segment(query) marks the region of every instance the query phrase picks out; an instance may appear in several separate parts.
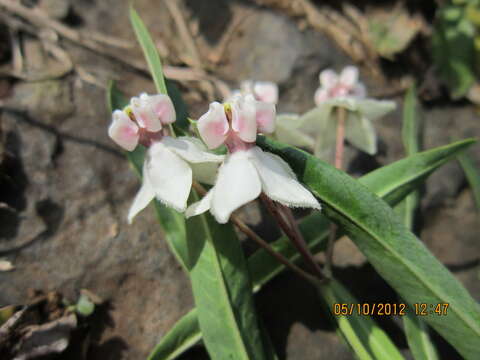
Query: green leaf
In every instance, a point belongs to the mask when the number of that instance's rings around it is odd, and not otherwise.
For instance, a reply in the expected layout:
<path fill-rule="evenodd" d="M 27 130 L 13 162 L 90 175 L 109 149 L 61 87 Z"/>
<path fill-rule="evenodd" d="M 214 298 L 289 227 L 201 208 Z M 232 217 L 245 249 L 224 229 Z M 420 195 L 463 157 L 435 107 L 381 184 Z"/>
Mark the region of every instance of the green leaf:
<path fill-rule="evenodd" d="M 480 211 L 480 173 L 479 169 L 475 165 L 473 160 L 468 154 L 464 153 L 460 155 L 459 154 L 458 159 L 464 171 L 473 193 L 477 208 L 478 211 Z"/>
<path fill-rule="evenodd" d="M 408 311 L 404 317 L 403 315 L 403 322 L 408 344 L 415 360 L 438 360 L 438 355 L 436 349 L 432 343 L 428 332 L 428 328 L 424 321 L 418 315 L 414 315 L 413 311 Z"/>
<path fill-rule="evenodd" d="M 360 178 L 360 182 L 368 187 L 379 196 L 385 199 L 392 207 L 400 201 L 426 179 L 429 174 L 469 146 L 475 141 L 469 140 L 460 142 L 426 151 L 383 167 Z M 262 286 L 286 268 L 261 248 L 248 259 L 248 265 L 251 274 L 255 292 L 260 290 Z M 319 252 L 325 250 L 327 240 L 329 232 L 329 221 L 319 212 L 314 212 L 301 220 L 299 226 L 302 233 L 312 252 Z M 270 244 L 276 251 L 281 253 L 291 261 L 296 262 L 300 261 L 301 257 L 285 236 Z M 193 322 L 198 323 L 196 319 L 197 310 L 193 309 L 178 321 L 182 322 L 187 317 L 192 323 L 191 329 L 195 329 Z M 192 337 L 196 335 L 201 338 L 200 329 L 197 327 Z"/>
<path fill-rule="evenodd" d="M 170 360 L 174 359 L 188 349 L 200 341 L 202 337 L 199 327 L 196 309 L 191 311 L 182 317 L 167 334 L 163 336 L 161 340 L 152 351 L 147 360 Z"/>
<path fill-rule="evenodd" d="M 200 328 L 203 335 L 205 345 L 212 359 L 266 359 L 264 348 L 254 305 L 251 281 L 242 249 L 231 224 L 218 224 L 209 213 L 187 219 L 188 248 L 189 254 L 188 265 Z M 192 192 L 193 200 L 197 200 Z"/>
<path fill-rule="evenodd" d="M 478 344 L 480 340 L 480 307 L 460 283 L 397 218 L 390 206 L 353 178 L 322 161 L 300 150 L 261 137 L 257 142 L 264 150 L 277 154 L 290 164 L 300 180 L 323 202 L 324 213 L 341 227 L 368 259 L 377 272 L 410 304 L 422 302 L 430 304 L 449 303 L 448 316 L 429 315 L 425 317 L 426 321 L 467 359 L 475 359 L 478 355 Z"/>
<path fill-rule="evenodd" d="M 358 358 L 362 360 L 385 359 L 393 360 L 398 359 L 404 359 L 399 351 L 386 334 L 376 323 L 371 317 L 359 314 L 355 309 L 347 315 L 335 315 L 335 306 L 339 304 L 357 304 L 359 303 L 337 280 L 333 279 L 319 285 L 318 289 L 330 312 L 334 321 L 338 326 L 340 332 L 353 350 Z"/>
<path fill-rule="evenodd" d="M 186 103 L 185 103 L 177 86 L 173 81 L 167 79 L 166 82 L 168 93 L 173 103 L 176 113 L 176 120 L 173 124 L 176 134 L 181 135 L 186 135 L 189 129 L 188 113 L 188 109 Z"/>
<path fill-rule="evenodd" d="M 403 318 L 404 329 L 409 347 L 415 359 L 416 360 L 437 360 L 438 358 L 435 347 L 430 339 L 428 327 L 422 319 L 414 314 L 410 310 Z M 405 149 L 407 155 L 413 155 L 417 153 L 421 147 L 422 131 L 421 119 L 418 107 L 415 85 L 412 85 L 407 92 L 404 100 L 403 115 L 402 138 Z M 403 221 L 408 230 L 412 230 L 414 226 L 414 216 L 420 200 L 419 192 L 417 189 L 407 196 L 395 209 L 397 213 Z"/>
<path fill-rule="evenodd" d="M 187 255 L 185 217 L 180 213 L 167 207 L 156 200 L 153 200 L 158 219 L 164 231 L 165 239 L 171 250 L 183 268 L 186 269 L 186 263 Z M 111 82 L 107 90 L 107 101 L 110 111 L 113 109 L 122 109 L 129 103 L 123 95 L 116 87 L 114 82 Z M 142 171 L 146 149 L 142 146 L 138 146 L 133 152 L 126 152 L 126 156 L 140 180 L 142 176 Z"/>
<path fill-rule="evenodd" d="M 161 61 L 155 44 L 148 31 L 145 25 L 133 7 L 134 6 L 130 6 L 130 20 L 138 41 L 140 44 L 147 62 L 157 90 L 160 93 L 167 94 L 167 89 L 164 78 Z"/>
<path fill-rule="evenodd" d="M 421 118 L 420 118 L 415 85 L 412 85 L 408 90 L 405 97 L 403 109 L 402 139 L 406 152 L 407 156 L 417 153 L 421 149 L 422 125 Z"/>

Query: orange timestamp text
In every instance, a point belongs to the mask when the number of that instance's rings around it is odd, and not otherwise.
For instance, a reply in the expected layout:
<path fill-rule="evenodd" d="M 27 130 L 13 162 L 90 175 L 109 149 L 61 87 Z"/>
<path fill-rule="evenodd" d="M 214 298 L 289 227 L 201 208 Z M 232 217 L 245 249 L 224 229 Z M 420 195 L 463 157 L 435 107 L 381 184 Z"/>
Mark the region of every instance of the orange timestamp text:
<path fill-rule="evenodd" d="M 412 314 L 418 316 L 424 316 L 433 315 L 444 316 L 448 314 L 449 303 L 443 303 L 432 304 L 424 303 L 414 303 L 411 307 L 404 303 L 334 303 L 332 307 L 333 315 L 338 316 L 363 315 L 368 316 L 372 315 L 377 316 L 404 316 L 408 314 Z"/>

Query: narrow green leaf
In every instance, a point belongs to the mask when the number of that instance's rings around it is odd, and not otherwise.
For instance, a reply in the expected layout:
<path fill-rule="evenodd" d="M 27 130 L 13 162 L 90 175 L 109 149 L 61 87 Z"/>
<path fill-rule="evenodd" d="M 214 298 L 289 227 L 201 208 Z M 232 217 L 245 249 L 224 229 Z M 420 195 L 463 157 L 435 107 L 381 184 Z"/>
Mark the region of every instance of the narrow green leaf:
<path fill-rule="evenodd" d="M 458 159 L 465 173 L 466 177 L 473 192 L 473 193 L 477 208 L 480 212 L 480 171 L 475 165 L 473 159 L 466 153 L 464 153 L 460 155 L 459 154 Z"/>
<path fill-rule="evenodd" d="M 201 333 L 199 329 L 197 314 L 196 310 L 192 310 L 181 318 L 174 326 L 161 340 L 152 351 L 147 360 L 170 360 L 174 359 L 188 349 L 200 341 L 202 337 Z"/>
<path fill-rule="evenodd" d="M 362 177 L 358 180 L 368 187 L 379 196 L 385 199 L 391 206 L 395 205 L 426 179 L 426 177 L 436 169 L 454 157 L 474 142 L 470 139 L 445 146 L 429 150 L 401 160 L 383 167 Z M 255 292 L 270 280 L 284 270 L 284 266 L 262 249 L 253 254 L 248 260 L 249 267 Z M 324 250 L 329 232 L 329 221 L 319 212 L 314 212 L 301 220 L 299 226 L 302 233 L 312 252 L 319 252 Z M 291 261 L 298 262 L 301 258 L 286 237 L 282 237 L 270 245 L 277 251 L 281 253 Z M 198 310 L 194 309 L 178 321 L 181 321 L 186 317 L 198 324 L 196 318 Z M 196 327 L 195 334 L 201 338 L 200 328 Z M 190 329 L 195 329 L 193 325 Z"/>
<path fill-rule="evenodd" d="M 342 315 L 336 314 L 336 306 L 343 304 L 353 305 L 360 303 L 350 294 L 351 293 L 333 278 L 330 282 L 323 283 L 318 286 L 319 291 L 329 310 L 335 323 L 338 325 L 339 331 L 354 351 L 358 358 L 362 360 L 385 359 L 393 360 L 398 359 L 404 359 L 399 351 L 387 335 L 376 323 L 371 317 L 359 314 L 356 308 L 353 308 L 351 313 L 347 305 L 348 315 Z"/>
<path fill-rule="evenodd" d="M 415 360 L 437 360 L 438 356 L 437 352 L 430 338 L 428 328 L 422 318 L 416 315 L 410 310 L 403 318 L 403 322 L 408 344 Z"/>
<path fill-rule="evenodd" d="M 322 161 L 302 151 L 268 139 L 260 138 L 257 142 L 264 150 L 272 152 L 280 156 L 291 165 L 299 178 L 323 202 L 325 214 L 342 228 L 364 254 L 376 270 L 410 305 L 414 303 L 440 304 L 449 303 L 448 316 L 429 315 L 424 319 L 467 359 L 475 359 L 478 355 L 478 344 L 480 340 L 480 307 L 460 283 L 397 218 L 390 206 L 353 178 Z"/>
<path fill-rule="evenodd" d="M 188 265 L 200 328 L 203 335 L 205 345 L 212 359 L 240 359 L 244 360 L 253 359 L 266 359 L 253 300 L 252 287 L 247 266 L 242 249 L 231 224 L 218 224 L 209 213 L 187 219 L 188 248 L 189 252 Z"/>
<path fill-rule="evenodd" d="M 417 101 L 416 88 L 413 84 L 408 90 L 405 97 L 403 109 L 402 140 L 406 151 L 406 155 L 409 156 L 414 154 L 420 151 L 421 145 L 422 129 L 422 120 L 419 111 L 419 106 Z"/>
<path fill-rule="evenodd" d="M 171 250 L 184 269 L 186 269 L 187 250 L 186 243 L 186 231 L 184 215 L 176 211 L 165 206 L 155 199 L 154 204 L 158 219 L 164 231 L 165 239 Z M 123 109 L 129 102 L 116 87 L 114 82 L 111 82 L 107 90 L 107 101 L 110 111 L 114 109 Z M 126 156 L 138 177 L 141 179 L 145 153 L 145 148 L 142 146 L 138 146 L 133 152 L 126 152 Z"/>
<path fill-rule="evenodd" d="M 411 312 L 407 312 L 403 319 L 404 329 L 409 347 L 415 359 L 416 360 L 437 360 L 438 358 L 435 347 L 431 341 L 428 327 L 422 319 Z M 404 100 L 403 115 L 402 138 L 405 149 L 407 155 L 414 155 L 421 149 L 422 129 L 421 118 L 418 107 L 415 85 L 412 85 L 407 92 Z M 418 206 L 420 198 L 419 191 L 417 190 L 410 194 L 394 209 L 400 217 L 408 230 L 413 230 L 415 212 Z"/>
<path fill-rule="evenodd" d="M 161 61 L 155 44 L 148 31 L 145 25 L 137 13 L 133 6 L 130 6 L 130 20 L 138 41 L 140 44 L 147 62 L 157 90 L 160 93 L 167 94 L 167 89 L 164 78 Z"/>

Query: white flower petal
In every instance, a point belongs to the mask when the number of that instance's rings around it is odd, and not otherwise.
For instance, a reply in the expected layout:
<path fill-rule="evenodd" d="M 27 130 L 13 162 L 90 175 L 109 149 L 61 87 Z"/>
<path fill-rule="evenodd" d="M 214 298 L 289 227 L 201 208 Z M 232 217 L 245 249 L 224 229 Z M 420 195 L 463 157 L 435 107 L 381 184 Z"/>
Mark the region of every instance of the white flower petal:
<path fill-rule="evenodd" d="M 205 147 L 203 145 L 200 140 L 190 137 L 185 137 L 173 138 L 168 136 L 164 136 L 160 141 L 172 151 L 184 159 L 191 163 L 213 162 L 218 163 L 222 162 L 224 160 L 224 156 L 215 154 L 205 151 Z"/>
<path fill-rule="evenodd" d="M 138 130 L 138 126 L 132 121 L 124 111 L 118 110 L 114 110 L 112 117 L 112 122 L 108 130 L 109 136 L 120 146 L 129 151 L 133 151 L 138 144 L 139 138 Z"/>
<path fill-rule="evenodd" d="M 339 77 L 339 81 L 344 85 L 349 86 L 354 86 L 358 81 L 359 72 L 357 67 L 353 66 L 346 66 L 342 71 Z"/>
<path fill-rule="evenodd" d="M 238 151 L 226 157 L 226 160 L 219 170 L 217 180 L 213 190 L 213 197 L 212 201 L 211 212 L 219 223 L 225 223 L 229 220 L 231 213 L 243 205 L 253 200 L 259 196 L 261 191 L 261 183 L 256 169 L 249 158 L 248 151 Z"/>
<path fill-rule="evenodd" d="M 240 139 L 246 142 L 255 142 L 257 133 L 256 112 L 256 104 L 257 102 L 254 98 L 252 94 L 248 94 L 248 95 L 237 97 L 232 104 L 232 128 L 238 135 Z"/>
<path fill-rule="evenodd" d="M 266 134 L 272 134 L 275 130 L 275 121 L 276 113 L 275 104 L 271 103 L 259 101 L 256 104 L 256 121 L 258 129 L 258 132 Z"/>
<path fill-rule="evenodd" d="M 145 175 L 150 182 L 154 190 L 157 199 L 166 205 L 171 207 L 180 212 L 185 210 L 192 183 L 192 171 L 188 163 L 166 147 L 161 143 L 156 143 L 149 149 L 147 161 L 147 167 Z"/>
<path fill-rule="evenodd" d="M 345 136 L 348 141 L 353 145 L 359 149 L 373 156 L 377 151 L 377 141 L 375 129 L 372 124 L 370 120 L 364 117 L 357 113 L 350 113 L 347 119 L 345 129 Z"/>
<path fill-rule="evenodd" d="M 210 209 L 213 195 L 213 189 L 211 189 L 201 200 L 189 206 L 186 210 L 185 214 L 186 218 L 202 214 L 203 213 Z"/>
<path fill-rule="evenodd" d="M 160 120 L 153 111 L 153 110 L 149 103 L 149 98 L 147 94 L 141 94 L 139 98 L 135 97 L 131 99 L 130 104 L 131 109 L 139 126 L 151 132 L 156 132 L 162 130 L 162 125 Z"/>
<path fill-rule="evenodd" d="M 225 141 L 227 134 L 229 130 L 229 126 L 223 105 L 217 102 L 214 102 L 210 104 L 208 112 L 201 116 L 198 121 L 198 128 L 200 135 L 210 150 L 219 146 Z"/>
<path fill-rule="evenodd" d="M 313 146 L 315 142 L 313 138 L 297 128 L 301 125 L 300 117 L 295 114 L 282 114 L 277 116 L 276 121 L 275 138 L 282 142 L 295 146 L 309 148 L 313 149 Z"/>
<path fill-rule="evenodd" d="M 259 81 L 254 83 L 253 92 L 257 100 L 268 103 L 272 104 L 276 104 L 278 101 L 278 87 L 275 83 L 266 81 Z"/>
<path fill-rule="evenodd" d="M 133 221 L 133 218 L 151 202 L 155 197 L 155 193 L 153 188 L 149 181 L 148 177 L 145 176 L 146 172 L 146 163 L 144 163 L 143 172 L 143 180 L 142 185 L 133 202 L 129 210 L 128 217 L 128 222 L 130 225 Z"/>
<path fill-rule="evenodd" d="M 176 114 L 174 106 L 172 101 L 170 97 L 164 94 L 158 94 L 156 95 L 148 96 L 147 100 L 150 106 L 154 113 L 163 125 L 174 123 L 176 119 Z"/>
<path fill-rule="evenodd" d="M 393 101 L 383 100 L 367 99 L 358 100 L 357 107 L 358 111 L 364 116 L 370 120 L 375 120 L 383 116 L 396 108 L 396 103 Z"/>
<path fill-rule="evenodd" d="M 334 70 L 330 69 L 325 69 L 320 73 L 319 78 L 321 87 L 327 88 L 327 89 L 332 87 L 336 85 L 338 81 L 338 76 L 336 72 Z"/>
<path fill-rule="evenodd" d="M 314 196 L 302 185 L 298 182 L 295 175 L 288 164 L 282 159 L 276 155 L 267 152 L 263 152 L 260 148 L 254 147 L 249 151 L 252 155 L 252 159 L 258 171 L 262 184 L 262 189 L 270 198 L 287 206 L 292 207 L 307 207 L 320 209 L 320 205 Z"/>

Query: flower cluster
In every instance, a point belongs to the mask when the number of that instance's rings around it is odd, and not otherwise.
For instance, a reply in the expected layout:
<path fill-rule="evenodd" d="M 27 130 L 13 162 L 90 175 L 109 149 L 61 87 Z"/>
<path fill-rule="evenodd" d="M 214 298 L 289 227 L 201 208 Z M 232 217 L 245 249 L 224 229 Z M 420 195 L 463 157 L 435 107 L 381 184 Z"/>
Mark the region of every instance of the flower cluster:
<path fill-rule="evenodd" d="M 197 139 L 189 137 L 174 138 L 167 135 L 162 126 L 174 122 L 176 118 L 172 102 L 167 95 L 158 95 L 150 96 L 144 93 L 138 98 L 133 98 L 128 106 L 123 110 L 116 110 L 113 114 L 113 118 L 108 132 L 110 137 L 119 145 L 129 151 L 133 151 L 139 143 L 149 148 L 148 149 L 142 175 L 143 180 L 142 185 L 130 209 L 128 217 L 129 222 L 155 198 L 165 204 L 181 212 L 185 211 L 192 184 L 192 177 L 206 183 L 213 183 L 216 168 L 224 157 L 206 151 L 205 146 Z"/>
<path fill-rule="evenodd" d="M 377 146 L 376 133 L 372 121 L 378 119 L 394 109 L 396 105 L 394 101 L 379 100 L 368 98 L 365 86 L 359 81 L 358 70 L 355 66 L 346 66 L 339 75 L 331 69 L 326 69 L 319 74 L 320 86 L 315 92 L 314 99 L 317 107 L 302 115 L 300 120 L 301 124 L 299 128 L 313 140 L 315 155 L 322 158 L 329 158 L 330 153 L 334 148 L 336 127 L 337 125 L 336 110 L 340 108 L 344 109 L 346 113 L 345 130 L 345 138 L 353 145 L 359 149 L 371 155 L 377 153 Z"/>
<path fill-rule="evenodd" d="M 129 212 L 129 221 L 154 198 L 190 217 L 209 210 L 219 223 L 226 223 L 233 211 L 256 198 L 263 192 L 272 199 L 290 207 L 307 207 L 320 209 L 320 205 L 313 195 L 299 182 L 287 163 L 277 156 L 262 150 L 254 144 L 258 133 L 271 134 L 275 129 L 275 118 L 276 114 L 274 102 L 261 101 L 262 95 L 244 94 L 238 93 L 230 101 L 224 104 L 216 102 L 211 103 L 208 112 L 199 118 L 198 123 L 199 134 L 206 146 L 198 139 L 187 137 L 174 138 L 168 135 L 161 126 L 175 122 L 175 113 L 170 99 L 165 95 L 150 96 L 143 94 L 138 98 L 134 98 L 124 110 L 116 110 L 113 114 L 113 120 L 108 132 L 115 142 L 127 150 L 132 152 L 139 143 L 148 147 L 147 156 L 143 170 L 143 184 Z M 201 182 L 214 185 L 200 201 L 186 208 L 187 199 L 192 185 L 192 178 Z M 224 156 L 213 154 L 205 148 L 214 149 L 224 144 L 228 150 L 228 154 Z M 276 101 L 277 94 L 268 98 Z"/>

